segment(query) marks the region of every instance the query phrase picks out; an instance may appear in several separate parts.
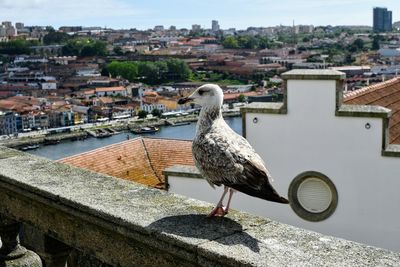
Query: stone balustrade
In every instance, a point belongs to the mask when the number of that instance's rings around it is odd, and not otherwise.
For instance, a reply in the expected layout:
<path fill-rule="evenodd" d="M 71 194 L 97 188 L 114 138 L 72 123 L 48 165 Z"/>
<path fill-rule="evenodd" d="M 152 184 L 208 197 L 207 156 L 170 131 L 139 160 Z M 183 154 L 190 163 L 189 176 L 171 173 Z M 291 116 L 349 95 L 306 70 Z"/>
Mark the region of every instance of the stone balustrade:
<path fill-rule="evenodd" d="M 210 204 L 150 188 L 134 183 L 62 164 L 4 147 L 0 147 L 0 235 L 2 242 L 0 252 L 0 266 L 42 266 L 36 254 L 23 248 L 19 243 L 18 235 L 21 222 L 44 234 L 38 237 L 32 236 L 27 238 L 33 240 L 33 250 L 38 253 L 47 266 L 65 266 L 69 251 L 73 248 L 90 255 L 109 265 L 116 266 L 322 266 L 399 266 L 400 254 L 304 230 L 241 212 L 233 211 L 225 218 L 207 218 L 206 214 L 213 208 Z M 23 258 L 28 258 L 30 262 L 24 262 Z M 24 231 L 28 236 L 30 231 Z"/>

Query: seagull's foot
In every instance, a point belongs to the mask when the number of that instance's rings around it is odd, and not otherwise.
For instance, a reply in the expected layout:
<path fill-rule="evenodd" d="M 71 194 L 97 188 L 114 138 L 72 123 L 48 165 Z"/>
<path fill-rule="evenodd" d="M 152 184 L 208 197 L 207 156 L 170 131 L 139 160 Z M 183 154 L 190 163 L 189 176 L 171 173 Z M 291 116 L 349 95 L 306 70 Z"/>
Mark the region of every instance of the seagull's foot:
<path fill-rule="evenodd" d="M 227 213 L 228 215 L 228 210 L 223 206 L 216 206 L 207 217 L 224 217 Z"/>

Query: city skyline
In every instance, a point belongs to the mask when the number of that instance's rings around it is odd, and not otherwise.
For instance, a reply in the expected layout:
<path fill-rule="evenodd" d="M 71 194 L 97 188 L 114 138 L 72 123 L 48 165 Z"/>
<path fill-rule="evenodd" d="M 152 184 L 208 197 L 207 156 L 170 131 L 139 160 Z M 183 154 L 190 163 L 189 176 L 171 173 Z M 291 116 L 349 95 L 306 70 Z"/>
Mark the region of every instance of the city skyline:
<path fill-rule="evenodd" d="M 375 1 L 369 0 L 336 0 L 328 3 L 315 0 L 306 0 L 301 2 L 290 0 L 285 3 L 275 3 L 269 0 L 256 0 L 252 1 L 238 0 L 211 1 L 207 0 L 200 2 L 178 0 L 166 2 L 158 0 L 152 0 L 144 2 L 132 0 L 89 0 L 83 1 L 71 0 L 67 3 L 62 1 L 40 0 L 27 1 L 19 0 L 0 0 L 0 7 L 1 21 L 23 22 L 27 25 L 51 25 L 57 28 L 61 26 L 70 25 L 97 26 L 115 28 L 135 28 L 143 30 L 152 28 L 156 25 L 163 25 L 167 28 L 171 25 L 181 28 L 186 28 L 190 29 L 192 24 L 198 24 L 205 28 L 211 28 L 211 20 L 218 20 L 221 29 L 235 28 L 244 29 L 251 26 L 258 27 L 264 27 L 282 25 L 303 24 L 324 25 L 367 25 L 372 26 L 372 7 L 386 7 L 393 11 L 393 22 L 400 20 L 399 12 L 400 8 L 400 2 L 392 0 Z"/>

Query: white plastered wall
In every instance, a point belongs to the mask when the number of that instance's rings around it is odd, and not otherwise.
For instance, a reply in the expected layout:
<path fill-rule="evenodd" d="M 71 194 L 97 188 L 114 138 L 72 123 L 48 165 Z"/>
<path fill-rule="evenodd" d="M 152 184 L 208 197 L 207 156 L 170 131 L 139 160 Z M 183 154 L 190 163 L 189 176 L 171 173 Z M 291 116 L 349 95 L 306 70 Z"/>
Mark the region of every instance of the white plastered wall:
<path fill-rule="evenodd" d="M 232 208 L 249 212 L 300 227 L 343 238 L 398 251 L 400 250 L 400 158 L 381 156 L 382 138 L 382 118 L 335 117 L 336 80 L 288 80 L 288 114 L 274 114 L 246 113 L 246 138 L 265 161 L 275 181 L 273 185 L 279 193 L 286 196 L 291 182 L 297 175 L 306 171 L 318 171 L 329 177 L 335 185 L 338 192 L 338 206 L 333 215 L 324 221 L 316 222 L 306 221 L 295 214 L 289 206 L 261 200 L 238 192 L 233 199 Z M 221 188 L 212 189 L 204 179 L 169 176 L 170 192 L 176 193 L 211 202 L 217 202 L 221 193 Z M 366 122 L 372 125 L 368 130 L 365 126 Z M 252 121 L 256 116 L 258 120 L 256 124 Z"/>

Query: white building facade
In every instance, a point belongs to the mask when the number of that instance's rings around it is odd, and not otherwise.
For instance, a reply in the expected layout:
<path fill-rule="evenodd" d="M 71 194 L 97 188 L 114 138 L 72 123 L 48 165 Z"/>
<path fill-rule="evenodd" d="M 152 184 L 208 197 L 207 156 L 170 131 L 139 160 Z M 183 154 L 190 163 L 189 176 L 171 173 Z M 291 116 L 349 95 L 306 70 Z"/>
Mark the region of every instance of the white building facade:
<path fill-rule="evenodd" d="M 285 89 L 285 98 L 283 103 L 253 103 L 242 109 L 244 135 L 264 160 L 274 179 L 274 186 L 281 195 L 288 196 L 291 204 L 285 205 L 268 202 L 239 193 L 234 194 L 232 207 L 296 226 L 339 237 L 393 250 L 400 251 L 400 193 L 400 145 L 388 144 L 388 123 L 391 113 L 388 109 L 376 106 L 342 105 L 344 73 L 332 70 L 293 70 L 282 75 Z M 212 202 L 217 202 L 221 189 L 214 190 L 192 169 L 187 169 L 176 166 L 166 170 L 166 178 L 172 192 Z"/>

